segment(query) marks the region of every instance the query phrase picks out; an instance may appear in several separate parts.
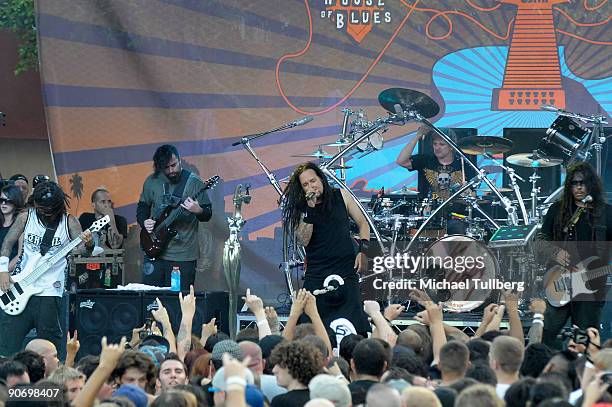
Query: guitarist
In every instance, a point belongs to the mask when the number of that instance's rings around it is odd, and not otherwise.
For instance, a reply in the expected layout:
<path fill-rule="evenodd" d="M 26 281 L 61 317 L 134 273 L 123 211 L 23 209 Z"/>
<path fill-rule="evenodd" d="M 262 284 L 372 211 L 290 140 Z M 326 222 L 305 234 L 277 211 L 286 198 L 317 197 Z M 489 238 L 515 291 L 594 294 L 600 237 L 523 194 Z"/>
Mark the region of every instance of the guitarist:
<path fill-rule="evenodd" d="M 153 232 L 158 218 L 168 207 L 184 209 L 181 214 L 171 226 L 178 233 L 170 241 L 165 249 L 159 257 L 145 262 L 143 273 L 143 283 L 156 286 L 170 286 L 170 279 L 172 267 L 179 266 L 181 274 L 181 290 L 189 291 L 189 285 L 194 285 L 196 263 L 199 256 L 198 231 L 198 223 L 208 221 L 212 215 L 211 203 L 204 188 L 204 183 L 197 175 L 182 168 L 179 153 L 174 145 L 161 145 L 155 152 L 153 157 L 154 173 L 148 176 L 144 183 L 137 209 L 137 222 L 149 233 Z"/>
<path fill-rule="evenodd" d="M 589 270 L 607 265 L 610 259 L 610 243 L 612 239 L 612 206 L 606 204 L 601 180 L 589 163 L 581 162 L 568 168 L 562 197 L 550 207 L 544 219 L 537 239 L 551 243 L 536 245 L 539 256 L 551 265 L 558 264 L 571 270 L 576 264 L 593 256 L 598 258 L 589 265 Z M 559 307 L 548 306 L 544 315 L 544 325 L 543 342 L 550 345 L 554 343 L 559 332 L 571 317 L 571 323 L 583 329 L 590 327 L 599 328 L 602 310 L 606 295 L 606 275 L 587 283 L 589 289 L 598 291 L 590 295 L 579 295 L 563 306 Z"/>
<path fill-rule="evenodd" d="M 12 246 L 23 233 L 24 237 L 23 251 L 13 274 L 17 274 L 31 266 L 27 263 L 38 253 L 53 255 L 63 246 L 79 236 L 86 243 L 75 250 L 92 253 L 93 245 L 91 232 L 87 231 L 83 232 L 77 218 L 67 213 L 68 197 L 56 182 L 43 182 L 35 188 L 28 202 L 29 209 L 19 214 L 8 233 L 0 250 L 0 288 L 2 292 L 8 291 L 10 284 L 8 269 L 8 256 Z M 51 266 L 39 279 L 38 283 L 44 284 L 46 288 L 40 293 L 30 298 L 23 312 L 18 315 L 9 315 L 2 312 L 0 318 L 0 355 L 9 356 L 20 350 L 24 338 L 32 328 L 36 328 L 38 338 L 46 339 L 54 343 L 56 348 L 60 348 L 60 341 L 65 340 L 59 321 L 61 299 L 64 292 L 66 258 Z"/>

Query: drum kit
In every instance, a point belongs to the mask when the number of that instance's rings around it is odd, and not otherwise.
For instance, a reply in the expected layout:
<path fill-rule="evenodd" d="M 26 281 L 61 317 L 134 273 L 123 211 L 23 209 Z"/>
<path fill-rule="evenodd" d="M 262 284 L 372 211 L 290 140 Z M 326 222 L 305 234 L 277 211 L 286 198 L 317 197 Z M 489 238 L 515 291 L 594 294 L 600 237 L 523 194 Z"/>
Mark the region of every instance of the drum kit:
<path fill-rule="evenodd" d="M 535 275 L 535 263 L 528 239 L 514 239 L 512 244 L 505 244 L 498 236 L 504 236 L 508 228 L 526 229 L 524 235 L 531 238 L 550 205 L 559 197 L 562 187 L 547 197 L 540 197 L 539 169 L 561 165 L 566 167 L 577 161 L 585 161 L 595 157 L 598 173 L 601 174 L 601 152 L 604 141 L 603 124 L 607 123 L 604 116 L 588 116 L 560 110 L 552 106 L 542 106 L 543 110 L 553 111 L 558 115 L 535 150 L 506 156 L 506 165 L 495 157 L 512 151 L 513 142 L 503 137 L 484 135 L 463 138 L 456 142 L 428 120 L 440 113 L 440 107 L 431 97 L 419 91 L 399 88 L 390 88 L 381 92 L 378 97 L 379 104 L 388 112 L 388 116 L 369 120 L 364 110 L 344 109 L 341 131 L 336 141 L 318 146 L 314 152 L 292 156 L 318 160 L 322 170 L 332 183 L 348 192 L 366 218 L 382 256 L 392 256 L 409 253 L 442 255 L 453 258 L 475 250 L 482 253 L 484 268 L 480 276 L 499 280 L 520 279 L 526 280 Z M 420 123 L 447 143 L 466 167 L 470 166 L 477 175 L 463 184 L 449 186 L 449 196 L 445 199 L 430 195 L 423 196 L 417 191 L 406 187 L 393 191 L 381 191 L 368 200 L 359 199 L 346 184 L 346 170 L 350 168 L 346 163 L 349 158 L 358 159 L 384 148 L 384 134 L 391 125 L 404 125 L 410 122 Z M 433 299 L 443 302 L 446 309 L 452 312 L 465 312 L 483 306 L 491 295 L 498 293 L 493 287 L 469 296 L 469 290 L 428 289 Z M 455 271 L 442 268 L 438 271 L 422 266 L 418 270 L 392 269 L 381 275 L 376 273 L 361 277 L 362 282 L 381 277 L 390 282 L 426 279 L 441 272 L 448 278 Z M 301 263 L 303 252 L 292 239 L 284 239 L 283 266 L 289 289 L 292 289 L 290 269 Z M 501 188 L 496 186 L 483 169 L 477 167 L 466 155 L 482 157 L 508 175 L 509 185 Z M 273 174 L 263 165 L 249 145 L 250 140 L 267 133 L 242 138 L 241 142 L 258 162 L 279 194 L 281 189 Z M 512 166 L 531 168 L 533 172 L 527 181 L 517 174 Z M 530 198 L 523 198 L 518 182 L 531 184 Z M 376 298 L 392 302 L 398 301 L 397 291 L 386 290 L 385 298 Z M 497 219 L 490 209 L 500 207 L 506 214 L 506 219 Z M 327 152 L 324 148 L 338 148 L 336 153 Z M 496 237 L 496 245 L 490 245 L 488 240 Z M 591 123 L 593 127 L 589 128 L 580 123 Z M 460 224 L 460 233 L 452 231 Z M 297 121 L 282 128 L 287 128 L 301 121 Z"/>
<path fill-rule="evenodd" d="M 456 190 L 450 189 L 453 194 L 446 200 L 431 195 L 423 196 L 417 191 L 406 187 L 393 191 L 381 191 L 368 200 L 354 198 L 368 220 L 382 255 L 391 256 L 406 253 L 457 258 L 473 251 L 480 253 L 484 259 L 484 268 L 481 272 L 481 279 L 518 280 L 528 281 L 538 274 L 529 241 L 520 239 L 520 244 L 489 246 L 488 241 L 497 231 L 508 226 L 530 225 L 526 232 L 532 238 L 551 202 L 540 196 L 539 169 L 561 165 L 566 167 L 577 161 L 584 161 L 600 151 L 603 140 L 591 136 L 599 124 L 605 123 L 603 117 L 584 116 L 555 109 L 559 116 L 546 132 L 546 136 L 535 150 L 506 156 L 505 164 L 495 157 L 512 151 L 513 142 L 503 137 L 484 135 L 461 138 L 457 143 L 426 120 L 437 115 L 440 109 L 437 103 L 424 93 L 408 89 L 392 88 L 381 92 L 378 98 L 380 105 L 390 113 L 388 117 L 369 121 L 364 111 L 343 110 L 344 116 L 342 131 L 335 142 L 319 146 L 315 152 L 294 156 L 318 159 L 323 170 L 336 185 L 352 193 L 346 185 L 345 162 L 348 157 L 359 158 L 382 149 L 384 145 L 383 135 L 389 125 L 402 125 L 410 121 L 417 121 L 427 126 L 446 141 L 464 161 L 465 165 L 471 165 L 478 175 Z M 485 305 L 487 299 L 500 292 L 489 287 L 476 290 L 425 289 L 433 298 L 444 303 L 445 309 L 454 312 L 466 312 Z M 400 269 L 389 270 L 384 277 L 387 281 L 401 282 L 407 278 L 422 280 L 443 276 L 448 280 L 457 278 L 455 270 L 421 267 L 417 272 Z M 467 155 L 482 157 L 508 175 L 509 187 L 497 187 L 486 177 L 486 173 L 467 159 Z M 515 173 L 513 166 L 532 168 L 532 173 L 527 181 Z M 496 206 L 502 207 L 507 212 L 507 219 L 495 219 L 490 209 Z M 531 183 L 531 196 L 525 199 L 521 193 L 519 183 Z M 398 291 L 388 290 L 384 295 L 389 302 L 398 301 Z M 339 152 L 332 154 L 324 151 L 322 147 L 337 147 Z M 594 130 L 583 126 L 578 121 L 595 123 Z M 373 274 L 361 278 L 363 282 L 381 275 Z M 545 110 L 554 109 L 546 105 Z"/>

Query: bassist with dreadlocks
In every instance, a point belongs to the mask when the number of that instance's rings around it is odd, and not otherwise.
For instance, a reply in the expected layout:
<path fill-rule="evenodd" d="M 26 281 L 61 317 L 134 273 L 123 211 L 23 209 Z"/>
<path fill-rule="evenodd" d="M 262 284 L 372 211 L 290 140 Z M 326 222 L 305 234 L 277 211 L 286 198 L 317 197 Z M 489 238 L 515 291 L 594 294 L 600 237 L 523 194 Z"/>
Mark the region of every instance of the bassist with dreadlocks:
<path fill-rule="evenodd" d="M 304 288 L 312 293 L 330 285 L 329 277 L 334 275 L 342 279 L 343 283 L 337 290 L 317 295 L 317 307 L 326 326 L 338 331 L 337 324 L 344 324 L 344 329 L 356 333 L 364 333 L 370 330 L 363 308 L 359 287 L 359 272 L 367 270 L 367 261 L 366 252 L 370 237 L 370 228 L 364 216 L 346 191 L 332 188 L 320 168 L 312 163 L 306 163 L 298 166 L 293 173 L 282 197 L 283 209 L 283 223 L 288 230 L 295 234 L 298 242 L 305 247 L 306 255 L 306 268 Z M 349 221 L 349 215 L 359 227 L 359 245 L 351 236 Z"/>
<path fill-rule="evenodd" d="M 11 288 L 11 278 L 8 272 L 8 259 L 13 245 L 23 233 L 23 251 L 13 273 L 13 277 L 32 268 L 32 263 L 39 264 L 39 254 L 48 257 L 58 252 L 72 240 L 80 237 L 86 244 L 77 251 L 90 254 L 93 247 L 92 235 L 90 231 L 83 232 L 79 222 L 74 216 L 67 214 L 68 197 L 56 182 L 44 182 L 36 186 L 28 202 L 29 209 L 20 213 L 8 232 L 0 250 L 0 289 L 4 295 Z M 28 300 L 24 310 L 17 316 L 2 312 L 0 316 L 0 355 L 9 356 L 19 351 L 26 335 L 32 328 L 36 328 L 38 338 L 49 340 L 58 348 L 64 337 L 59 321 L 61 301 L 64 292 L 66 257 L 62 257 L 58 262 L 52 264 L 36 280 L 34 284 L 38 287 L 37 293 Z"/>

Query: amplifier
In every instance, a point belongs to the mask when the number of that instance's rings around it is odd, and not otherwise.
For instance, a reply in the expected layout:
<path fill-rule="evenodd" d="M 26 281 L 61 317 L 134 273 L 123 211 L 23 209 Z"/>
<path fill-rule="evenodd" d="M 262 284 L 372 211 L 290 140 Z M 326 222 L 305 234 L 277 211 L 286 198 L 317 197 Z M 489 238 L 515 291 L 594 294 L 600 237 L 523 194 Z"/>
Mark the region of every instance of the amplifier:
<path fill-rule="evenodd" d="M 124 249 L 106 249 L 102 255 L 93 257 L 87 257 L 79 255 L 70 256 L 68 266 L 68 282 L 67 286 L 69 291 L 74 292 L 78 289 L 116 288 L 118 285 L 123 283 L 124 253 Z"/>

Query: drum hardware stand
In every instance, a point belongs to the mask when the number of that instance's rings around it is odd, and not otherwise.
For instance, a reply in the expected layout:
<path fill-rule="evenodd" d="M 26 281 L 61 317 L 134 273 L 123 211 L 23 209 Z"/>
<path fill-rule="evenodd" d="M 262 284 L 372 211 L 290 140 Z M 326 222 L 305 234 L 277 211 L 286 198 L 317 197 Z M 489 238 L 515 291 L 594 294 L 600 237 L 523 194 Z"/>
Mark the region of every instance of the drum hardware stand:
<path fill-rule="evenodd" d="M 531 198 L 531 202 L 532 206 L 531 211 L 531 223 L 539 223 L 539 216 L 537 208 L 538 204 L 538 194 L 540 191 L 540 187 L 537 187 L 537 180 L 541 178 L 537 173 L 538 166 L 533 168 L 534 171 L 533 173 L 529 178 L 532 185 Z"/>
<path fill-rule="evenodd" d="M 340 187 L 350 194 L 350 195 L 366 219 L 379 244 L 383 254 L 388 253 L 382 242 L 381 236 L 372 218 L 350 188 L 335 175 L 333 170 L 328 169 L 339 159 L 342 159 L 345 154 L 371 135 L 382 129 L 386 128 L 392 121 L 392 119 L 381 119 L 379 118 L 369 130 L 364 132 L 361 136 L 355 139 L 342 150 L 337 153 L 327 162 L 321 166 L 322 171 L 335 182 Z"/>
<path fill-rule="evenodd" d="M 463 198 L 466 202 L 470 204 L 469 211 L 470 217 L 472 213 L 472 208 L 476 209 L 479 213 L 497 229 L 501 226 L 495 222 L 495 220 L 490 217 L 486 212 L 484 212 L 478 203 L 476 198 L 471 196 L 467 196 L 463 197 Z"/>
<path fill-rule="evenodd" d="M 520 189 L 516 181 L 516 179 L 520 180 L 521 182 L 525 182 L 525 180 L 517 174 L 514 169 L 501 163 L 489 154 L 485 152 L 483 155 L 486 158 L 490 159 L 496 165 L 497 165 L 507 172 L 510 179 L 510 184 L 517 198 L 520 207 L 524 222 L 526 225 L 529 224 L 529 220 L 527 212 L 525 206 L 524 201 L 521 194 Z M 536 154 L 535 150 L 533 154 Z"/>
<path fill-rule="evenodd" d="M 602 176 L 602 153 L 603 145 L 606 141 L 603 124 L 608 124 L 604 116 L 596 116 L 592 117 L 593 125 L 589 147 L 587 151 L 587 159 L 590 154 L 590 150 L 595 150 L 596 166 L 596 170 L 598 175 Z"/>
<path fill-rule="evenodd" d="M 452 139 L 419 113 L 415 111 L 404 111 L 403 114 L 404 118 L 410 118 L 418 121 L 424 124 L 430 128 L 440 137 L 444 140 L 458 153 L 460 157 L 464 159 L 464 162 L 471 166 L 478 174 L 481 174 L 481 170 L 472 162 L 468 158 Z M 508 223 L 512 225 L 518 225 L 518 217 L 516 213 L 516 209 L 508 198 L 503 196 L 494 184 L 485 175 L 480 180 L 485 182 L 493 192 L 497 195 L 508 215 Z"/>

